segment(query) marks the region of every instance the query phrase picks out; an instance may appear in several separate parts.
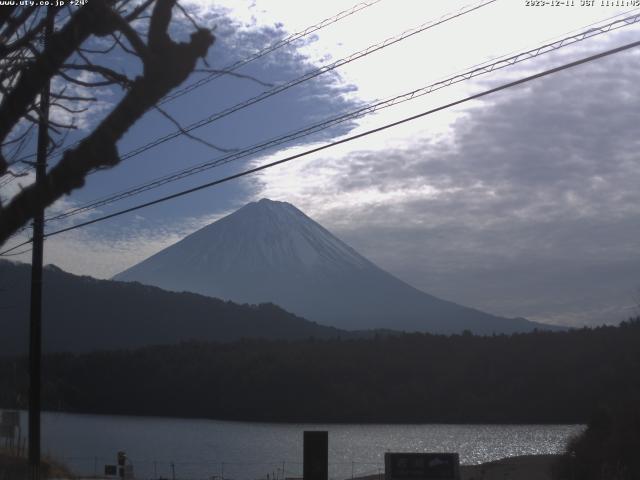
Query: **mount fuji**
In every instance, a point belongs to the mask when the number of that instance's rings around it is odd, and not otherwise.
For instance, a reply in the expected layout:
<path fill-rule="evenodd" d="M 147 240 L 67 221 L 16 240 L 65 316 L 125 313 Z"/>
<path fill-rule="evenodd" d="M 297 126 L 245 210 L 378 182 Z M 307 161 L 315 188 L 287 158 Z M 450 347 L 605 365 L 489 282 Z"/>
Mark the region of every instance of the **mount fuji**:
<path fill-rule="evenodd" d="M 451 334 L 468 330 L 478 334 L 509 333 L 555 328 L 520 318 L 509 319 L 496 316 L 434 297 L 411 286 L 383 270 L 359 254 L 291 204 L 264 199 L 246 205 L 235 212 L 201 229 L 115 276 L 114 280 L 135 281 L 173 291 L 187 291 L 241 303 L 258 304 L 268 302 L 274 303 L 295 314 L 322 324 L 350 330 L 385 329 Z"/>

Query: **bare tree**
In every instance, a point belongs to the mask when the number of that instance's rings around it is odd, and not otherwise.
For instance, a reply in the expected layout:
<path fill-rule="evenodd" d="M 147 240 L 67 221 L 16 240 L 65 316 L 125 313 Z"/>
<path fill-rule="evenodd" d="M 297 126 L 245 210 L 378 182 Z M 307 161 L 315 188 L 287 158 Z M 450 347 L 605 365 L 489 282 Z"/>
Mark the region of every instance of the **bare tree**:
<path fill-rule="evenodd" d="M 174 7 L 180 9 L 189 18 L 187 12 L 174 0 L 89 0 L 84 6 L 69 8 L 19 7 L 10 6 L 0 7 L 0 172 L 0 179 L 15 174 L 14 167 L 23 160 L 21 153 L 31 130 L 40 120 L 39 97 L 47 82 L 57 79 L 86 89 L 117 85 L 124 90 L 121 99 L 90 133 L 63 153 L 60 159 L 47 173 L 41 185 L 29 185 L 4 204 L 0 203 L 0 245 L 33 218 L 35 212 L 83 185 L 87 174 L 93 170 L 115 167 L 120 161 L 116 143 L 136 122 L 164 96 L 181 83 L 193 72 L 199 59 L 205 57 L 214 40 L 213 32 L 194 23 L 189 41 L 179 42 L 172 39 L 169 33 Z M 70 94 L 64 87 L 52 90 L 51 105 L 73 115 L 92 108 L 93 96 Z M 141 73 L 132 78 L 115 70 L 109 62 L 109 53 L 118 50 L 134 57 L 139 64 Z M 48 121 L 50 150 L 58 148 L 63 132 L 75 125 L 54 120 Z M 41 41 L 48 15 L 54 16 L 56 28 L 47 43 Z M 90 47 L 97 39 L 104 45 L 100 48 Z M 77 107 L 85 101 L 86 107 Z"/>

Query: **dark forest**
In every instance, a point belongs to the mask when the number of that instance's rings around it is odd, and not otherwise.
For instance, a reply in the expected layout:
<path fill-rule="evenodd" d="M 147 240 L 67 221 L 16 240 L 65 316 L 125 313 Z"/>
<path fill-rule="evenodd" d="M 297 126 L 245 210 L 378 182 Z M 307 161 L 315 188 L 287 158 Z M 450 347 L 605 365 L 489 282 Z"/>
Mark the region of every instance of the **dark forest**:
<path fill-rule="evenodd" d="M 44 357 L 44 402 L 46 409 L 74 412 L 167 416 L 262 421 L 321 422 L 401 422 L 492 423 L 584 423 L 600 408 L 640 397 L 640 318 L 613 327 L 481 337 L 468 334 L 445 336 L 425 334 L 379 335 L 372 339 L 284 341 L 244 340 L 228 344 L 188 342 L 177 345 L 81 354 L 51 354 Z M 27 389 L 26 358 L 0 359 L 0 405 L 7 407 L 24 407 Z"/>

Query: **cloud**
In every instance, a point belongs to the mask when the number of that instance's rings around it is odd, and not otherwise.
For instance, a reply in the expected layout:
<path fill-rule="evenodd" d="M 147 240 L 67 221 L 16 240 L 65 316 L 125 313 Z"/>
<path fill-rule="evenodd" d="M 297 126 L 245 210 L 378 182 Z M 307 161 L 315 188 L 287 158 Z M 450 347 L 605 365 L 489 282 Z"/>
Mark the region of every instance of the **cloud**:
<path fill-rule="evenodd" d="M 137 215 L 132 219 L 134 224 L 128 228 L 115 228 L 111 230 L 90 228 L 75 230 L 48 238 L 45 243 L 45 264 L 54 264 L 66 271 L 81 275 L 91 272 L 91 276 L 98 278 L 110 278 L 121 271 L 169 246 L 197 230 L 221 218 L 231 212 L 224 212 L 211 215 L 185 218 L 180 222 L 175 222 L 170 225 L 153 222 L 141 215 Z M 27 252 L 23 255 L 11 259 L 30 263 L 31 253 Z M 24 240 L 29 237 L 24 234 Z"/>
<path fill-rule="evenodd" d="M 90 227 L 50 238 L 47 242 L 47 260 L 72 272 L 107 277 L 143 259 L 218 217 L 202 211 L 210 207 L 196 206 L 194 217 L 187 219 L 169 214 L 164 223 L 155 220 L 152 213 L 144 222 L 140 219 L 127 229 L 110 225 L 122 225 L 116 221 Z M 289 95 L 278 95 L 278 102 L 264 102 L 248 111 L 240 112 L 233 117 L 247 128 L 239 129 L 232 125 L 215 126 L 211 131 L 198 131 L 198 135 L 210 140 L 209 135 L 221 135 L 226 142 L 244 145 L 270 138 L 272 129 L 280 134 L 282 129 L 297 130 L 301 122 L 305 124 L 341 110 L 356 103 L 342 98 L 342 92 L 348 93 L 352 87 L 343 83 L 336 74 L 330 74 L 300 86 Z M 237 13 L 237 5 L 221 6 L 205 2 L 191 2 L 187 5 L 201 24 L 215 28 L 217 39 L 209 59 L 213 68 L 225 66 L 254 53 L 289 34 L 280 23 L 257 22 L 230 14 L 232 8 Z M 170 112 L 185 125 L 198 118 L 233 104 L 263 91 L 264 87 L 242 79 L 223 77 L 218 83 L 184 99 L 192 101 L 196 98 L 194 107 L 186 107 L 177 102 L 169 106 L 178 110 Z M 309 57 L 298 52 L 296 48 L 315 40 L 307 38 L 246 67 L 241 71 L 266 81 L 278 82 L 294 78 L 316 67 Z M 83 96 L 97 94 L 101 101 L 91 103 L 89 111 L 75 116 L 63 109 L 54 108 L 51 115 L 59 122 L 75 122 L 80 128 L 89 129 L 107 112 L 117 98 L 113 91 L 106 89 L 88 89 L 77 85 L 54 82 L 54 90 L 66 89 L 65 94 Z M 101 176 L 113 175 L 113 189 L 100 185 L 102 191 L 121 190 L 128 185 L 140 183 L 139 170 L 128 162 Z M 152 138 L 167 130 L 166 119 L 148 116 L 127 134 L 138 144 L 143 143 L 141 133 L 152 133 Z M 48 208 L 47 217 L 70 210 L 94 198 L 75 191 L 74 196 L 64 198 Z M 56 230 L 114 210 L 112 205 L 103 211 L 96 210 L 48 224 L 48 231 Z M 177 168 L 168 154 L 153 159 L 153 163 L 144 173 L 152 178 Z M 193 25 L 175 9 L 176 21 L 171 24 L 177 39 L 193 30 Z M 116 54 L 104 57 L 108 64 L 120 70 L 126 66 L 138 67 L 132 59 L 123 62 Z M 13 189 L 1 192 L 9 198 L 18 191 L 18 185 L 33 183 L 33 175 L 12 183 Z M 181 159 L 188 161 L 195 157 L 193 144 L 179 150 Z M 95 80 L 92 74 L 82 73 L 81 81 Z M 352 126 L 348 123 L 332 130 L 343 132 Z M 27 261 L 31 255 L 25 254 L 17 259 Z M 72 103 L 69 107 L 83 107 L 82 103 Z M 131 167 L 135 174 L 125 173 Z M 197 75 L 185 83 L 190 84 Z M 325 132 L 315 138 L 330 134 Z M 187 182 L 179 184 L 193 186 Z"/>
<path fill-rule="evenodd" d="M 640 267 L 637 239 L 640 234 L 640 138 L 637 133 L 640 116 L 636 103 L 640 90 L 635 73 L 640 66 L 640 55 L 633 50 L 496 95 L 469 108 L 450 123 L 451 135 L 437 138 L 426 128 L 413 127 L 412 135 L 380 135 L 369 148 L 362 142 L 354 147 L 344 147 L 260 174 L 252 183 L 256 197 L 266 196 L 294 203 L 385 268 L 433 294 L 486 309 L 494 313 L 568 324 L 617 322 L 633 314 L 634 293 L 640 284 L 633 267 Z"/>
<path fill-rule="evenodd" d="M 57 76 L 52 79 L 51 89 L 54 94 L 60 94 L 68 97 L 87 98 L 92 98 L 96 100 L 66 100 L 53 98 L 50 113 L 51 120 L 61 125 L 73 125 L 73 128 L 80 130 L 83 134 L 87 134 L 106 114 L 114 106 L 116 95 L 114 89 L 107 87 L 89 87 L 73 83 Z M 85 83 L 103 81 L 101 76 L 91 72 L 82 71 L 76 74 L 66 73 L 81 82 Z"/>
<path fill-rule="evenodd" d="M 639 62 L 636 53 L 626 53 L 417 121 L 265 171 L 240 186 L 252 190 L 252 199 L 267 197 L 292 202 L 383 267 L 430 293 L 501 314 L 569 324 L 616 322 L 631 312 L 636 287 L 638 222 L 637 111 L 634 104 L 640 89 L 633 76 Z M 238 146 L 278 135 L 378 98 L 384 98 L 445 78 L 451 73 L 503 53 L 507 37 L 511 51 L 540 44 L 541 36 L 549 38 L 619 11 L 610 9 L 526 9 L 516 2 L 490 6 L 349 65 L 234 117 L 235 125 L 222 123 L 198 134 Z M 143 213 L 130 229 L 115 221 L 48 239 L 46 260 L 70 271 L 108 277 L 152 254 L 216 218 L 192 205 L 193 217 L 188 219 L 166 209 L 155 216 Z M 382 2 L 247 67 L 241 71 L 277 84 L 462 6 L 465 2 L 412 2 L 400 11 L 393 2 Z M 200 23 L 216 28 L 217 41 L 208 59 L 213 68 L 220 68 L 346 8 L 342 1 L 312 2 L 297 10 L 288 2 L 196 1 L 187 4 Z M 595 39 L 529 63 L 452 87 L 359 120 L 338 131 L 360 132 L 516 78 L 628 40 L 623 34 Z M 224 78 L 175 115 L 183 122 L 220 104 L 256 94 L 254 83 Z M 308 142 L 256 160 L 255 166 L 321 144 Z M 124 165 L 117 169 L 118 190 L 139 172 Z M 144 124 L 154 137 L 168 127 L 146 117 Z M 176 168 L 158 157 L 148 170 L 160 173 Z M 192 25 L 185 19 L 175 24 L 178 36 L 190 32 Z M 69 209 L 72 200 L 51 209 Z M 131 133 L 139 143 L 141 127 Z M 194 157 L 192 148 L 179 154 Z"/>

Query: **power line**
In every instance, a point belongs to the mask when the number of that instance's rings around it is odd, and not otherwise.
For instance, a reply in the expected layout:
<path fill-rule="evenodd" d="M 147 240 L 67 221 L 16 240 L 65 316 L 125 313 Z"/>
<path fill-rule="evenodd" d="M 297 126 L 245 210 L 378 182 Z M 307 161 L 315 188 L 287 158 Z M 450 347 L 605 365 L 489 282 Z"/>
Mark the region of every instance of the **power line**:
<path fill-rule="evenodd" d="M 25 245 L 32 243 L 33 239 L 31 237 L 29 240 L 25 241 L 14 246 L 1 252 L 0 251 L 0 256 L 11 256 L 10 253 Z M 29 249 L 25 251 L 30 251 L 30 249 Z"/>
<path fill-rule="evenodd" d="M 46 238 L 93 224 L 128 213 L 186 195 L 194 192 L 208 188 L 270 168 L 321 151 L 401 125 L 458 105 L 481 98 L 500 91 L 504 90 L 590 62 L 640 46 L 640 40 L 596 54 L 556 67 L 468 96 L 464 98 L 388 124 L 317 147 L 276 161 L 188 189 L 125 209 L 92 220 L 44 234 Z M 0 253 L 3 255 L 29 243 L 29 240 Z"/>
<path fill-rule="evenodd" d="M 221 119 L 241 110 L 319 76 L 404 40 L 429 29 L 474 11 L 485 6 L 496 2 L 498 0 L 483 0 L 478 3 L 464 7 L 456 12 L 447 14 L 435 20 L 429 21 L 402 33 L 335 61 L 334 62 L 311 71 L 301 76 L 265 91 L 260 94 L 220 111 L 180 129 L 151 141 L 124 154 L 119 158 L 123 161 L 146 151 L 156 146 Z"/>
<path fill-rule="evenodd" d="M 246 65 L 296 41 L 335 23 L 354 14 L 372 6 L 383 0 L 371 0 L 361 2 L 346 10 L 340 12 L 300 31 L 293 33 L 286 37 L 243 59 L 238 60 L 221 68 L 220 70 L 178 90 L 165 96 L 158 104 L 159 105 L 169 102 L 186 94 L 222 76 L 230 73 Z M 80 140 L 62 148 L 58 154 L 53 156 L 59 156 L 62 152 L 79 144 Z M 7 185 L 16 178 L 10 176 L 8 180 L 0 181 L 0 187 Z M 22 174 L 29 171 L 32 167 L 27 167 L 20 172 Z M 24 158 L 35 156 L 34 153 Z"/>
<path fill-rule="evenodd" d="M 11 253 L 2 253 L 1 256 L 6 257 L 17 256 L 22 255 L 26 253 L 31 252 L 32 248 L 30 247 L 28 248 L 23 250 L 19 252 Z M 28 243 L 32 242 L 31 241 L 27 242 Z"/>
<path fill-rule="evenodd" d="M 498 0 L 484 0 L 476 4 L 466 6 L 455 12 L 444 15 L 438 19 L 424 23 L 417 27 L 407 30 L 399 35 L 387 39 L 341 59 L 312 71 L 262 93 L 201 120 L 193 123 L 182 129 L 166 135 L 124 154 L 121 158 L 123 160 L 136 155 L 166 141 L 225 117 L 230 114 L 254 104 L 304 82 L 389 46 L 431 28 L 476 10 Z"/>
<path fill-rule="evenodd" d="M 588 32 L 599 32 L 595 34 L 608 32 L 637 22 L 637 13 L 640 9 L 636 8 L 616 15 L 595 21 L 559 35 L 544 39 L 539 42 L 543 45 L 553 45 L 571 38 L 588 34 Z M 517 49 L 496 57 L 479 63 L 470 68 L 482 67 L 481 66 L 514 56 L 518 53 Z M 585 38 L 590 38 L 595 35 L 589 35 Z M 531 51 L 536 50 L 525 47 Z M 626 22 L 631 19 L 630 23 Z"/>
<path fill-rule="evenodd" d="M 140 154 L 156 146 L 221 119 L 241 110 L 287 90 L 293 87 L 362 58 L 436 26 L 454 19 L 497 1 L 498 0 L 483 0 L 476 4 L 464 7 L 456 12 L 444 15 L 436 20 L 429 21 L 417 27 L 407 30 L 400 34 L 382 41 L 334 62 L 311 71 L 303 75 L 234 105 L 188 125 L 181 129 L 155 139 L 120 156 L 120 160 L 123 161 Z M 95 170 L 88 174 L 94 174 Z"/>
<path fill-rule="evenodd" d="M 9 184 L 15 180 L 20 177 L 24 177 L 26 175 L 31 171 L 33 167 L 29 166 L 24 168 L 18 172 L 14 172 L 14 174 L 12 175 L 8 173 L 4 174 L 8 177 L 0 182 L 0 188 L 1 188 Z"/>
<path fill-rule="evenodd" d="M 371 0 L 373 1 L 359 3 L 347 10 L 340 12 L 332 17 L 327 18 L 316 24 L 308 27 L 301 31 L 294 33 L 283 39 L 242 60 L 239 60 L 223 68 L 218 72 L 209 75 L 164 97 L 159 103 L 160 105 L 166 103 L 186 94 L 216 79 L 272 52 L 292 43 L 299 39 L 337 22 L 375 4 L 382 0 Z"/>
<path fill-rule="evenodd" d="M 347 113 L 337 116 L 290 133 L 204 163 L 163 176 L 156 179 L 102 198 L 72 209 L 47 219 L 47 221 L 61 220 L 144 192 L 230 162 L 247 157 L 276 146 L 307 136 L 348 121 L 357 119 L 382 109 L 391 107 L 423 96 L 456 83 L 519 63 L 616 29 L 640 22 L 640 14 L 636 14 L 599 27 L 590 29 L 568 37 L 501 59 L 496 62 L 488 64 L 482 64 L 464 72 L 409 92 L 376 102 Z"/>
<path fill-rule="evenodd" d="M 138 155 L 154 147 L 221 119 L 241 110 L 274 96 L 298 85 L 364 57 L 432 28 L 496 2 L 498 0 L 482 0 L 477 3 L 465 6 L 454 12 L 443 15 L 437 19 L 426 22 L 416 27 L 406 30 L 400 34 L 373 45 L 309 72 L 301 76 L 265 91 L 257 95 L 211 115 L 173 132 L 157 138 L 120 156 L 120 160 L 123 161 Z M 87 174 L 92 175 L 99 170 L 94 170 Z"/>

